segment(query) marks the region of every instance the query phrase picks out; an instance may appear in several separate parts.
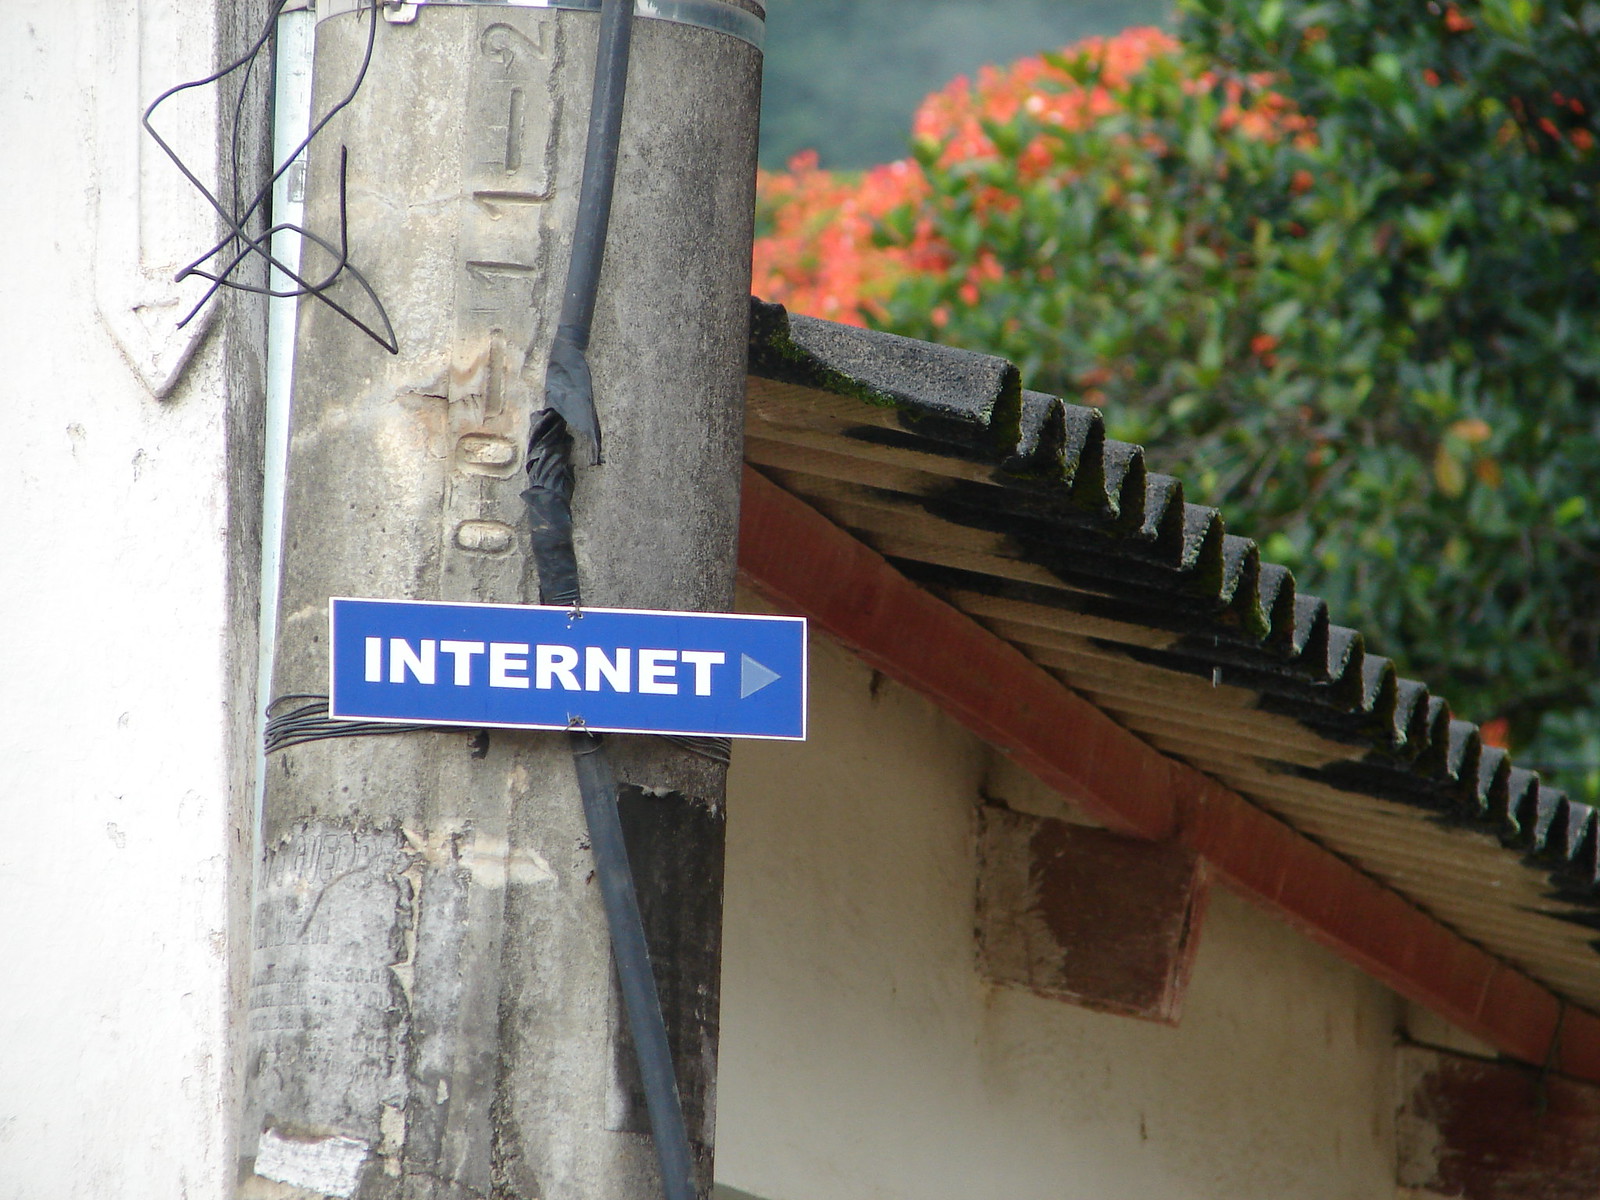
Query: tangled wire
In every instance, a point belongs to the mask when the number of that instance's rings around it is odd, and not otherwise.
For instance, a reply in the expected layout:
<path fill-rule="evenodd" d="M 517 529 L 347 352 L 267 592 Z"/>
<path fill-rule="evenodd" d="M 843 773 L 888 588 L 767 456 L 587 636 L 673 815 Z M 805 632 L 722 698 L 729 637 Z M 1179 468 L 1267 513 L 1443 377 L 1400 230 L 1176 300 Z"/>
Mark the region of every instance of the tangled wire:
<path fill-rule="evenodd" d="M 252 235 L 250 224 L 266 225 L 274 185 L 340 111 L 352 102 L 361 87 L 371 61 L 376 33 L 377 3 L 370 4 L 365 51 L 356 78 L 345 95 L 324 114 L 246 204 L 240 191 L 241 127 L 251 80 L 261 55 L 273 39 L 276 22 L 288 0 L 273 0 L 260 34 L 242 56 L 212 74 L 171 87 L 152 102 L 142 115 L 142 124 L 153 140 L 221 217 L 226 229 L 221 239 L 177 272 L 176 281 L 198 276 L 211 284 L 179 324 L 180 329 L 194 318 L 222 287 L 280 298 L 314 296 L 393 354 L 399 349 L 389 316 L 367 278 L 350 263 L 346 187 L 348 148 L 341 145 L 339 179 L 339 228 L 336 243 L 292 222 L 275 223 Z M 240 71 L 230 134 L 231 162 L 227 204 L 207 187 L 151 123 L 157 108 L 181 92 L 217 84 Z M 278 232 L 292 232 L 321 248 L 333 259 L 333 265 L 323 278 L 313 281 L 303 277 L 298 268 L 275 257 L 270 246 Z M 362 319 L 328 293 L 346 275 L 370 300 L 376 314 L 375 324 Z M 258 285 L 241 278 L 243 266 L 255 257 L 281 272 L 295 286 L 281 289 Z"/>

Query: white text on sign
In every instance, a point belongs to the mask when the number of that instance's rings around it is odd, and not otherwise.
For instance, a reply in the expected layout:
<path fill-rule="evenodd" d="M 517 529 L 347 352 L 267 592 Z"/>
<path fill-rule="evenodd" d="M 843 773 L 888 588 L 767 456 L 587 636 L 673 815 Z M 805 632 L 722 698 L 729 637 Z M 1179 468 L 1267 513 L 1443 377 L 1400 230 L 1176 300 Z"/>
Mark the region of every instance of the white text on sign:
<path fill-rule="evenodd" d="M 636 689 L 641 694 L 680 695 L 680 684 L 691 687 L 695 696 L 710 696 L 713 692 L 713 668 L 726 665 L 726 654 L 718 651 L 638 648 L 614 647 L 608 652 L 604 647 L 542 643 L 365 637 L 365 682 L 377 683 L 438 685 L 442 658 L 448 660 L 445 676 L 453 687 L 472 687 L 484 678 L 478 672 L 487 671 L 487 686 L 496 688 L 628 693 Z"/>

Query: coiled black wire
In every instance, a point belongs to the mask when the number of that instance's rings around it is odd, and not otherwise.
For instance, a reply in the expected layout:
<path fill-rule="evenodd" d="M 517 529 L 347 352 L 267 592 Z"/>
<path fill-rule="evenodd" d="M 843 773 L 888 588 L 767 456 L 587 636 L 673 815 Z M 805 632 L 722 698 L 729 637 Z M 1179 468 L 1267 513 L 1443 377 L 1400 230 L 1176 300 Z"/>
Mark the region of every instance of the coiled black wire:
<path fill-rule="evenodd" d="M 328 716 L 329 698 L 326 694 L 296 693 L 279 696 L 269 703 L 266 710 L 267 719 L 264 734 L 264 752 L 268 754 L 302 744 L 339 737 L 370 736 L 429 731 L 441 732 L 436 725 L 338 719 Z M 731 762 L 731 739 L 724 738 L 670 734 L 654 735 L 697 756 L 725 765 Z"/>
<path fill-rule="evenodd" d="M 145 110 L 141 123 L 155 142 L 223 220 L 228 232 L 207 250 L 177 272 L 176 282 L 193 276 L 209 280 L 211 285 L 177 325 L 186 326 L 222 287 L 283 298 L 314 296 L 392 353 L 398 353 L 397 340 L 387 312 L 367 278 L 349 262 L 347 191 L 348 147 L 341 147 L 339 185 L 339 228 L 337 245 L 304 227 L 284 221 L 251 235 L 247 227 L 265 214 L 274 185 L 335 116 L 352 102 L 366 78 L 376 38 L 377 0 L 370 5 L 366 44 L 360 67 L 350 89 L 314 125 L 246 205 L 239 191 L 241 127 L 246 94 L 256 61 L 273 37 L 277 20 L 287 0 L 273 0 L 261 33 L 242 56 L 208 76 L 176 85 L 160 94 Z M 234 104 L 231 149 L 230 203 L 224 204 L 197 176 L 153 125 L 155 110 L 179 93 L 217 83 L 238 71 L 243 71 Z M 272 237 L 282 231 L 292 231 L 323 249 L 333 260 L 333 268 L 321 279 L 313 282 L 271 253 Z M 327 293 L 345 275 L 371 300 L 380 329 L 369 324 Z M 241 266 L 255 256 L 291 279 L 296 286 L 285 290 L 253 284 L 237 277 Z M 204 265 L 218 258 L 214 269 Z"/>
<path fill-rule="evenodd" d="M 329 696 L 320 694 L 287 694 L 276 698 L 268 705 L 264 741 L 267 754 L 294 746 L 335 737 L 384 735 L 429 730 L 436 727 L 425 725 L 331 719 L 328 715 Z"/>

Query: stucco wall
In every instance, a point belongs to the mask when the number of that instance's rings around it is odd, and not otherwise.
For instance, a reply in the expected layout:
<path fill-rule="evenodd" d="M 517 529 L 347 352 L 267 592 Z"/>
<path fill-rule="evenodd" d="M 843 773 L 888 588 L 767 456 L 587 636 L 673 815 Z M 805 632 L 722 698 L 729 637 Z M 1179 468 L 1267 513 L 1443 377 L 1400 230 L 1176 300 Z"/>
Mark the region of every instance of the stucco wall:
<path fill-rule="evenodd" d="M 881 681 L 839 649 L 819 639 L 813 650 L 812 739 L 804 745 L 741 743 L 730 782 L 722 1053 L 718 1111 L 718 1175 L 727 1185 L 770 1200 L 1119 1200 L 1150 1196 L 1170 1200 L 1363 1200 L 1394 1195 L 1392 1135 L 1393 1043 L 1401 1008 L 1389 991 L 1219 888 L 1212 900 L 1182 1023 L 1177 1029 L 1097 1013 L 980 982 L 973 967 L 973 808 L 981 789 L 1027 791 L 1011 771 L 992 770 L 987 750 L 921 699 Z M 1011 802 L 1038 810 L 1049 801 L 1019 793 Z"/>
<path fill-rule="evenodd" d="M 248 850 L 258 536 L 259 306 L 228 303 L 167 400 L 156 399 L 136 363 L 160 374 L 176 314 L 162 306 L 179 246 L 211 234 L 210 222 L 195 223 L 139 139 L 137 102 L 216 54 L 215 0 L 177 0 L 141 33 L 134 4 L 78 1 L 55 4 L 0 3 L 0 128 L 6 149 L 0 207 L 0 362 L 4 362 L 4 436 L 0 438 L 0 907 L 0 1196 L 7 1200 L 209 1200 L 223 1195 L 232 1166 L 225 1148 L 231 1014 Z M 216 149 L 214 116 L 202 105 L 168 125 L 187 146 Z M 243 23 L 259 19 L 250 5 L 230 7 Z"/>

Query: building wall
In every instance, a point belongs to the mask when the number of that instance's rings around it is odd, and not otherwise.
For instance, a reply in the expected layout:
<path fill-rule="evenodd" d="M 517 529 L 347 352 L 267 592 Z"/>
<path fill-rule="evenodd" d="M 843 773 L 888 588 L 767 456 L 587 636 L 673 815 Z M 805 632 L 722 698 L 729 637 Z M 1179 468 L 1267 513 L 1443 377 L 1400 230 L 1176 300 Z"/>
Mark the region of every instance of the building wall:
<path fill-rule="evenodd" d="M 1177 1028 L 1101 1014 L 980 981 L 973 968 L 973 810 L 982 789 L 1035 812 L 1060 802 L 990 761 L 989 752 L 925 701 L 879 679 L 840 649 L 819 639 L 814 646 L 810 742 L 738 744 L 730 784 L 722 1049 L 718 1110 L 718 1175 L 729 1187 L 771 1200 L 1091 1200 L 1149 1196 L 1172 1200 L 1354 1200 L 1393 1196 L 1393 1046 L 1402 1007 L 1388 990 L 1219 888 L 1213 896 L 1182 1021 Z"/>
<path fill-rule="evenodd" d="M 179 249 L 212 234 L 138 132 L 138 99 L 207 68 L 232 32 L 218 27 L 216 0 L 154 4 L 115 3 L 72 0 L 56 4 L 0 3 L 0 121 L 6 152 L 0 195 L 0 335 L 5 435 L 0 440 L 0 795 L 0 1197 L 4 1200 L 216 1200 L 231 1176 L 226 1098 L 232 1091 L 229 1022 L 237 987 L 251 802 L 259 494 L 259 305 L 226 303 L 167 399 L 157 399 L 147 379 L 163 373 L 186 335 L 174 331 L 171 279 Z M 166 126 L 210 175 L 217 150 L 215 112 L 202 100 Z M 243 25 L 260 18 L 253 5 L 227 5 Z"/>

